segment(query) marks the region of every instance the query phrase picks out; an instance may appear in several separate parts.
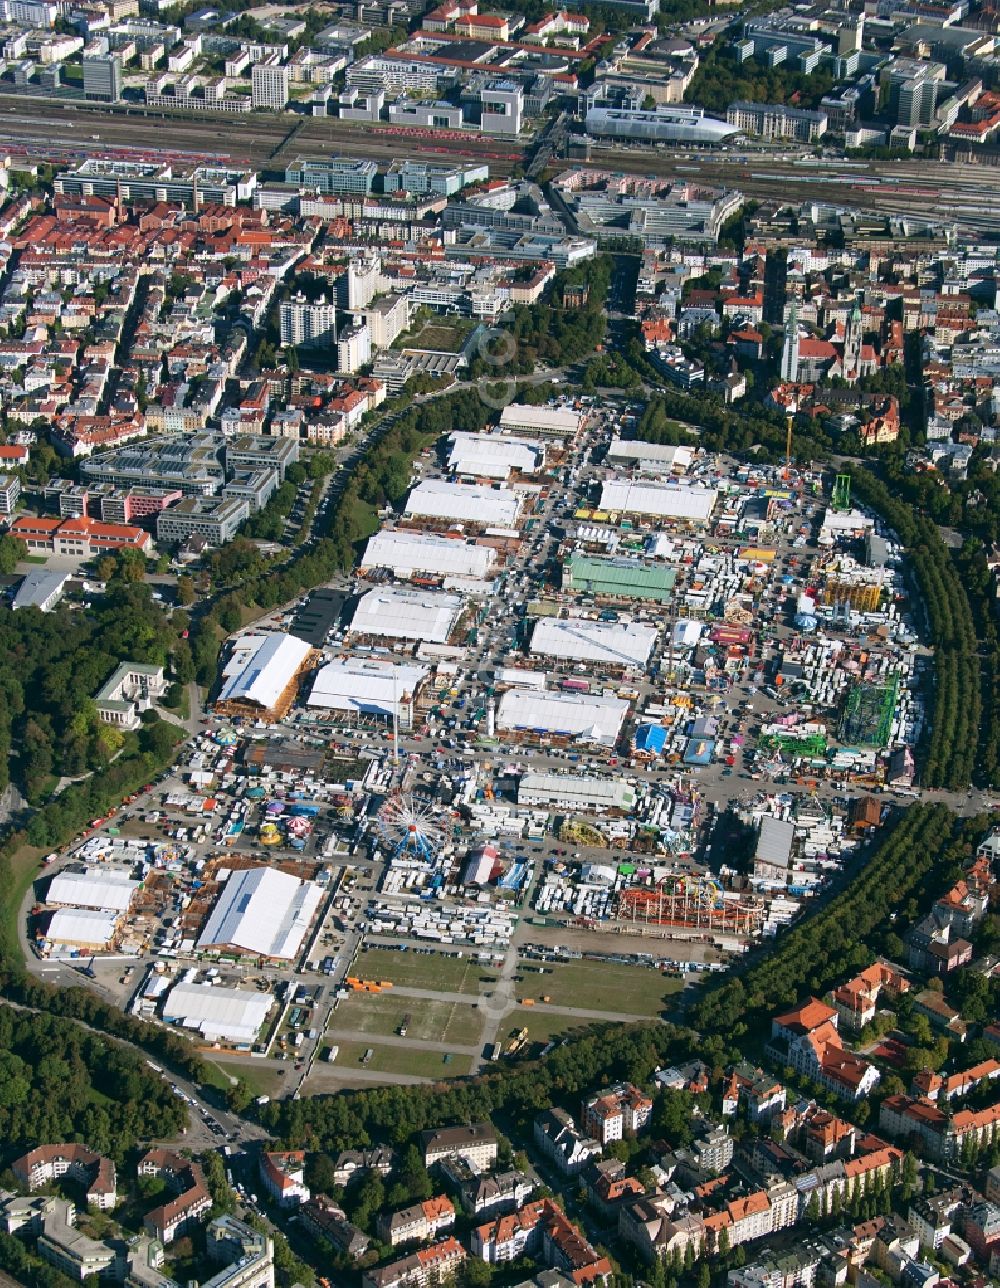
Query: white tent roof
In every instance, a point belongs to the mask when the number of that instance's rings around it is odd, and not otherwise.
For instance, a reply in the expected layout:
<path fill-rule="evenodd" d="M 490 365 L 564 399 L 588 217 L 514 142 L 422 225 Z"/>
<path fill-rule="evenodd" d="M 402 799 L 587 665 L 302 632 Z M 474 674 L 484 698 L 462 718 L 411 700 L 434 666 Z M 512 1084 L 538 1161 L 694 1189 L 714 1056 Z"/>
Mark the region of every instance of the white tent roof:
<path fill-rule="evenodd" d="M 539 693 L 524 689 L 510 689 L 503 694 L 498 713 L 498 726 L 502 728 L 576 737 L 610 747 L 616 741 L 629 706 L 626 700 L 571 693 L 553 692 Z"/>
<path fill-rule="evenodd" d="M 463 602 L 460 596 L 447 593 L 388 587 L 379 587 L 367 593 L 359 600 L 351 625 L 351 631 L 362 635 L 446 643 L 461 611 Z"/>
<path fill-rule="evenodd" d="M 537 621 L 532 634 L 531 652 L 557 658 L 590 661 L 607 665 L 640 668 L 646 666 L 658 636 L 658 629 L 653 626 L 636 623 L 627 624 L 598 622 L 582 619 L 566 619 L 542 618 Z"/>
<path fill-rule="evenodd" d="M 696 646 L 704 631 L 704 627 L 701 622 L 690 619 L 679 619 L 674 623 L 673 632 L 673 643 L 676 648 L 692 648 Z"/>
<path fill-rule="evenodd" d="M 624 440 L 615 436 L 608 447 L 607 460 L 613 463 L 619 461 L 637 462 L 670 470 L 675 466 L 685 469 L 690 465 L 694 455 L 694 450 L 691 446 L 655 444 L 638 441 Z"/>
<path fill-rule="evenodd" d="M 549 407 L 514 403 L 505 407 L 501 414 L 500 424 L 502 429 L 526 429 L 548 434 L 577 435 L 586 414 L 567 407 Z"/>
<path fill-rule="evenodd" d="M 198 940 L 198 948 L 218 947 L 239 949 L 271 958 L 290 959 L 296 955 L 322 898 L 321 887 L 274 869 L 254 868 L 234 871 L 230 876 Z"/>
<path fill-rule="evenodd" d="M 265 709 L 271 708 L 278 700 L 310 652 L 310 646 L 295 636 L 280 634 L 246 635 L 236 641 L 233 653 L 223 668 L 223 682 L 218 701 L 240 701 L 254 703 Z"/>
<path fill-rule="evenodd" d="M 451 436 L 449 466 L 454 472 L 506 479 L 513 469 L 528 475 L 544 465 L 544 448 L 539 442 L 494 434 L 456 432 Z"/>
<path fill-rule="evenodd" d="M 470 523 L 482 526 L 515 526 L 521 508 L 520 494 L 505 488 L 494 488 L 482 485 L 453 483 L 438 479 L 430 479 L 423 482 L 410 492 L 405 512 L 412 516 Z"/>
<path fill-rule="evenodd" d="M 718 492 L 715 488 L 650 483 L 614 479 L 603 482 L 600 508 L 606 511 L 641 514 L 655 517 L 690 520 L 699 523 L 706 523 L 716 503 Z"/>
<path fill-rule="evenodd" d="M 335 661 L 322 667 L 317 674 L 307 705 L 316 707 L 392 716 L 395 703 L 410 699 L 418 686 L 428 675 L 428 667 L 412 665 L 396 665 L 381 660 L 350 658 Z"/>
<path fill-rule="evenodd" d="M 128 910 L 134 892 L 140 884 L 128 878 L 125 874 L 90 868 L 82 872 L 65 871 L 56 875 L 49 885 L 46 900 L 49 904 L 57 904 L 115 912 L 124 912 Z"/>
<path fill-rule="evenodd" d="M 408 576 L 412 573 L 428 573 L 486 578 L 496 563 L 496 552 L 492 547 L 473 544 L 463 540 L 423 533 L 398 530 L 385 530 L 374 535 L 368 542 L 362 562 L 364 568 L 390 568 L 393 572 Z"/>
<path fill-rule="evenodd" d="M 46 938 L 54 943 L 103 949 L 112 939 L 117 929 L 118 915 L 113 913 L 80 908 L 58 909 L 51 917 L 46 933 Z"/>
<path fill-rule="evenodd" d="M 163 1005 L 163 1019 L 169 1023 L 175 1023 L 198 1031 L 208 1040 L 250 1043 L 255 1040 L 266 1019 L 273 1002 L 272 994 L 219 986 L 210 986 L 192 983 L 178 983 L 172 988 Z"/>

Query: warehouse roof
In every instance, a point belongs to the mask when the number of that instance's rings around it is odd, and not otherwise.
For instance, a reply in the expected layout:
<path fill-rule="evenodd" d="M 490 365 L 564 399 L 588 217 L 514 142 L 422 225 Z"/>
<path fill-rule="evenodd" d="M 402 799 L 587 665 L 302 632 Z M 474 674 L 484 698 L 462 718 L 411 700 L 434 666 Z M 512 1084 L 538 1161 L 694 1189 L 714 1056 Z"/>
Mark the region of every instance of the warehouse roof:
<path fill-rule="evenodd" d="M 379 587 L 365 594 L 358 602 L 350 629 L 358 634 L 443 643 L 447 641 L 461 611 L 463 602 L 460 596 L 448 593 L 388 587 Z"/>
<path fill-rule="evenodd" d="M 612 746 L 616 741 L 629 706 L 625 700 L 572 693 L 552 692 L 540 693 L 524 689 L 510 689 L 502 695 L 498 715 L 498 725 L 502 728 L 575 737 L 601 745 Z"/>
<path fill-rule="evenodd" d="M 514 471 L 530 474 L 543 467 L 545 458 L 544 447 L 539 442 L 517 437 L 494 434 L 455 432 L 450 439 L 449 466 L 454 472 L 505 479 Z"/>
<path fill-rule="evenodd" d="M 418 685 L 428 676 L 428 668 L 416 665 L 395 665 L 390 662 L 372 659 L 349 658 L 335 661 L 322 667 L 317 674 L 307 705 L 325 708 L 391 716 L 396 702 L 411 699 Z"/>
<path fill-rule="evenodd" d="M 755 858 L 771 865 L 788 868 L 794 835 L 794 827 L 791 822 L 769 815 L 762 817 Z"/>
<path fill-rule="evenodd" d="M 578 434 L 586 414 L 567 407 L 557 407 L 533 406 L 521 404 L 510 404 L 502 410 L 500 424 L 503 429 L 529 429 L 544 433 L 568 436 Z"/>
<path fill-rule="evenodd" d="M 652 653 L 658 634 L 658 628 L 652 625 L 598 622 L 582 619 L 565 619 L 543 618 L 536 621 L 531 640 L 531 652 L 564 659 L 576 659 L 615 666 L 644 667 Z"/>
<path fill-rule="evenodd" d="M 600 509 L 607 511 L 641 514 L 664 518 L 686 519 L 700 523 L 707 522 L 717 499 L 717 489 L 676 484 L 662 484 L 613 479 L 603 482 Z"/>
<path fill-rule="evenodd" d="M 275 869 L 259 867 L 235 871 L 231 874 L 198 940 L 198 948 L 234 948 L 272 958 L 292 959 L 298 951 L 322 897 L 321 887 Z"/>
<path fill-rule="evenodd" d="M 486 578 L 496 563 L 496 552 L 492 547 L 478 545 L 462 540 L 425 533 L 400 530 L 383 530 L 368 541 L 361 567 L 376 568 L 386 567 L 404 575 L 415 573 L 429 573 Z"/>
<path fill-rule="evenodd" d="M 226 987 L 183 982 L 174 985 L 164 1003 L 162 1016 L 167 1023 L 175 1023 L 199 1031 L 208 1041 L 226 1041 L 234 1043 L 250 1043 L 255 1040 L 266 1019 L 273 1002 L 272 994 Z"/>
<path fill-rule="evenodd" d="M 139 883 L 128 878 L 127 874 L 93 868 L 89 868 L 82 871 L 64 871 L 53 877 L 48 889 L 46 900 L 49 904 L 57 904 L 115 912 L 124 912 L 128 910 L 134 893 L 139 887 Z"/>
<path fill-rule="evenodd" d="M 80 908 L 58 909 L 51 917 L 46 933 L 46 939 L 56 943 L 103 948 L 114 938 L 118 923 L 118 914 L 96 910 Z"/>
<path fill-rule="evenodd" d="M 568 577 L 572 590 L 585 590 L 617 596 L 661 601 L 669 598 L 677 578 L 676 569 L 663 563 L 650 563 L 637 558 L 592 556 L 580 551 L 574 551 L 564 569 L 564 577 Z"/>
<path fill-rule="evenodd" d="M 624 809 L 632 807 L 635 803 L 635 791 L 621 778 L 600 778 L 582 775 L 570 775 L 541 772 L 527 772 L 521 778 L 518 785 L 518 799 L 546 797 L 569 804 L 584 800 L 599 806 Z"/>
<path fill-rule="evenodd" d="M 52 572 L 35 569 L 26 574 L 15 596 L 12 606 L 14 610 L 37 605 L 42 611 L 48 611 L 61 596 L 72 574 L 68 572 Z"/>
<path fill-rule="evenodd" d="M 620 462 L 633 462 L 670 469 L 674 468 L 687 469 L 694 457 L 694 450 L 691 446 L 657 444 L 634 441 L 627 441 L 617 437 L 612 439 L 606 458 L 611 463 Z"/>
<path fill-rule="evenodd" d="M 223 669 L 223 682 L 219 697 L 219 702 L 236 701 L 253 703 L 265 709 L 272 708 L 293 679 L 310 652 L 310 646 L 298 637 L 282 634 L 245 635 L 235 642 L 232 654 Z"/>
<path fill-rule="evenodd" d="M 428 479 L 411 490 L 406 507 L 406 513 L 415 517 L 435 518 L 487 526 L 512 526 L 516 523 L 521 507 L 521 495 L 506 488 L 495 488 L 483 485 L 452 483 L 438 479 Z"/>

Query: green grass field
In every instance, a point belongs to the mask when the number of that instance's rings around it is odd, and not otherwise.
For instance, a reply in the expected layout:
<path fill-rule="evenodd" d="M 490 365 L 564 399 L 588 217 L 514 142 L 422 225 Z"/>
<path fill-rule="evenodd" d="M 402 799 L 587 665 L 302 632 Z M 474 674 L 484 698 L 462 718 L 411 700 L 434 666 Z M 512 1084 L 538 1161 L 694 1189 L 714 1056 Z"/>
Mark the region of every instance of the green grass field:
<path fill-rule="evenodd" d="M 515 1012 L 511 1012 L 504 1020 L 501 1030 L 506 1041 L 512 1028 L 527 1027 L 530 1042 L 548 1042 L 550 1039 L 564 1035 L 574 1029 L 586 1029 L 589 1025 L 600 1022 L 548 1012 L 536 1011 L 520 1007 Z"/>
<path fill-rule="evenodd" d="M 358 954 L 352 973 L 365 980 L 388 980 L 399 986 L 422 988 L 436 991 L 469 993 L 474 996 L 493 989 L 498 974 L 465 956 L 460 959 L 447 957 L 438 953 L 425 954 L 373 948 Z"/>
<path fill-rule="evenodd" d="M 417 1040 L 450 1041 L 460 1045 L 474 1045 L 480 1041 L 483 1021 L 480 1013 L 473 1004 L 432 1001 L 396 996 L 391 993 L 378 995 L 354 994 L 340 1003 L 332 1018 L 332 1027 L 338 1030 L 358 1031 L 375 1036 L 396 1034 L 404 1017 L 408 1015 L 407 1038 Z"/>
<path fill-rule="evenodd" d="M 362 1057 L 369 1046 L 362 1042 L 334 1042 L 339 1048 L 338 1058 L 332 1067 L 348 1074 L 364 1069 L 371 1073 L 387 1073 L 406 1074 L 417 1077 L 444 1078 L 467 1075 L 471 1067 L 471 1060 L 469 1056 L 455 1055 L 446 1063 L 446 1054 L 413 1047 L 380 1046 L 373 1036 L 370 1046 L 374 1054 L 366 1066 L 361 1063 Z"/>
<path fill-rule="evenodd" d="M 517 972 L 522 978 L 516 985 L 517 999 L 549 997 L 553 1005 L 579 1008 L 608 1013 L 609 1018 L 623 1014 L 655 1016 L 665 1008 L 667 997 L 681 989 L 683 981 L 662 976 L 658 971 L 644 967 L 579 960 L 553 966 L 547 964 L 544 974 L 539 975 L 529 969 L 535 963 L 523 963 Z"/>

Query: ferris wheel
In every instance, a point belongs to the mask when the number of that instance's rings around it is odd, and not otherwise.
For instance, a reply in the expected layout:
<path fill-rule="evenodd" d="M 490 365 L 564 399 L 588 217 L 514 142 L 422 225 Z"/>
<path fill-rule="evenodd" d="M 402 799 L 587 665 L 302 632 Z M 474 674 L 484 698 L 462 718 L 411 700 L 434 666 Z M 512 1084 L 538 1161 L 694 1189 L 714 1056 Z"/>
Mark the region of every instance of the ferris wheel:
<path fill-rule="evenodd" d="M 387 798 L 377 815 L 377 827 L 383 843 L 393 858 L 413 858 L 431 862 L 440 853 L 446 838 L 446 829 L 435 806 L 408 793 L 395 793 Z"/>

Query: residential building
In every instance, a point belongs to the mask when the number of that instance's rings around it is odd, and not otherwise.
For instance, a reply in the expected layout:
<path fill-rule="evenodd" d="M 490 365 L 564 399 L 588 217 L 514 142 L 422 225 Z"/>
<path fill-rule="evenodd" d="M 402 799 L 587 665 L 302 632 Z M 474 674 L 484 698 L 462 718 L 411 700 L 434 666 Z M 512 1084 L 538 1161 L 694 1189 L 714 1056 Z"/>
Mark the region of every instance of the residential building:
<path fill-rule="evenodd" d="M 312 1237 L 329 1243 L 335 1251 L 347 1256 L 352 1261 L 357 1261 L 366 1254 L 371 1242 L 370 1237 L 349 1221 L 344 1212 L 334 1201 L 324 1194 L 312 1196 L 300 1209 L 298 1218 L 302 1226 Z"/>
<path fill-rule="evenodd" d="M 117 1203 L 116 1170 L 113 1161 L 100 1155 L 80 1144 L 57 1144 L 41 1146 L 14 1160 L 10 1167 L 19 1183 L 32 1192 L 44 1185 L 66 1177 L 81 1185 L 85 1191 L 88 1204 L 101 1210 L 111 1210 Z"/>
<path fill-rule="evenodd" d="M 620 1083 L 605 1093 L 585 1101 L 583 1108 L 583 1129 L 603 1145 L 615 1140 L 620 1140 L 627 1136 L 636 1136 L 647 1126 L 652 1115 L 653 1101 L 632 1084 Z"/>
<path fill-rule="evenodd" d="M 557 1107 L 541 1112 L 535 1119 L 533 1133 L 536 1146 L 564 1173 L 574 1175 L 582 1171 L 591 1159 L 600 1157 L 602 1150 L 601 1144 L 578 1129 L 569 1114 Z"/>
<path fill-rule="evenodd" d="M 425 1165 L 429 1168 L 454 1154 L 464 1159 L 474 1171 L 488 1171 L 496 1161 L 498 1149 L 496 1133 L 489 1122 L 463 1127 L 459 1126 L 422 1132 L 420 1138 Z"/>
<path fill-rule="evenodd" d="M 283 65 L 278 54 L 273 54 L 266 60 L 254 64 L 251 71 L 251 102 L 254 110 L 270 110 L 283 111 L 288 104 L 291 72 L 289 66 Z"/>
<path fill-rule="evenodd" d="M 440 1233 L 455 1226 L 455 1209 L 450 1199 L 444 1196 L 438 1196 L 392 1213 L 384 1211 L 378 1215 L 377 1227 L 380 1240 L 394 1248 L 410 1242 L 423 1242 L 436 1237 Z"/>
<path fill-rule="evenodd" d="M 282 303 L 279 310 L 280 338 L 283 345 L 311 348 L 327 348 L 336 344 L 336 305 L 324 297 L 315 302 L 308 301 L 300 292 L 290 300 Z"/>
<path fill-rule="evenodd" d="M 262 1151 L 259 1164 L 261 1179 L 264 1187 L 280 1208 L 294 1208 L 310 1199 L 310 1190 L 304 1181 L 305 1152 L 301 1150 L 284 1151 Z"/>
<path fill-rule="evenodd" d="M 140 1177 L 163 1177 L 174 1194 L 174 1198 L 148 1212 L 144 1218 L 144 1230 L 167 1246 L 177 1237 L 187 1232 L 211 1210 L 212 1200 L 201 1167 L 192 1160 L 170 1149 L 150 1149 L 140 1160 L 137 1169 Z"/>
<path fill-rule="evenodd" d="M 21 491 L 20 479 L 15 475 L 0 474 L 0 515 L 9 516 L 14 514 Z"/>
<path fill-rule="evenodd" d="M 465 1250 L 453 1236 L 449 1236 L 428 1248 L 419 1250 L 390 1264 L 367 1270 L 362 1279 L 363 1288 L 426 1288 L 446 1281 L 457 1272 L 466 1258 Z"/>
<path fill-rule="evenodd" d="M 371 333 L 366 323 L 362 322 L 343 329 L 337 342 L 337 371 L 347 374 L 354 374 L 371 360 Z"/>

